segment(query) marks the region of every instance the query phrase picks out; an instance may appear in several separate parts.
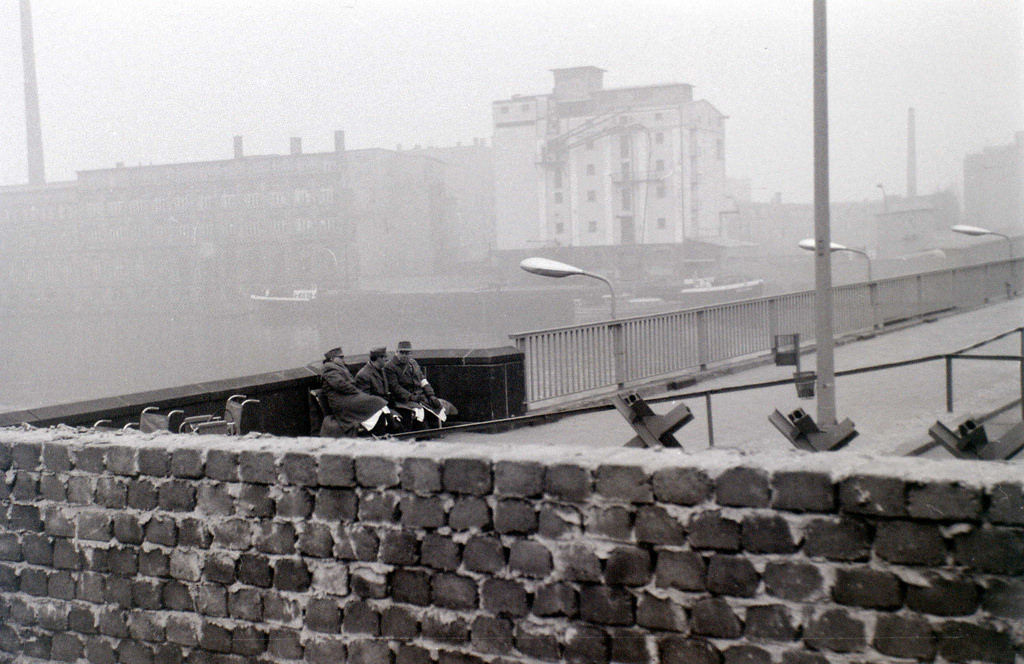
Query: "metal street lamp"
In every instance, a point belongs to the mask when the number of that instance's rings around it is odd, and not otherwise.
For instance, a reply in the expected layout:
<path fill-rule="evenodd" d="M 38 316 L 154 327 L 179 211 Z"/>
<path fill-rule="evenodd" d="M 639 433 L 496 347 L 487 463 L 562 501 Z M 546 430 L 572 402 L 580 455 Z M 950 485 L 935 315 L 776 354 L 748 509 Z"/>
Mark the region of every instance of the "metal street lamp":
<path fill-rule="evenodd" d="M 861 255 L 867 260 L 867 278 L 868 282 L 873 282 L 872 271 L 872 262 L 870 256 L 864 251 L 856 249 L 834 242 L 830 242 L 830 252 L 839 252 L 844 251 Z M 815 240 L 812 238 L 806 238 L 798 242 L 798 246 L 802 249 L 810 251 L 815 251 Z"/>
<path fill-rule="evenodd" d="M 611 296 L 611 319 L 616 320 L 616 297 L 614 289 L 610 281 L 606 278 L 598 274 L 589 272 L 575 266 L 553 260 L 540 257 L 531 257 L 520 261 L 520 268 L 527 272 L 541 276 L 557 278 L 562 278 L 576 275 L 590 277 L 602 281 L 608 286 Z"/>
<path fill-rule="evenodd" d="M 1014 261 L 1013 241 L 1008 235 L 980 227 L 958 224 L 950 227 L 950 230 L 956 233 L 974 237 L 989 235 L 1000 237 L 1007 241 L 1010 263 L 1010 267 L 1012 286 L 1008 284 L 1013 292 L 1016 287 L 1016 271 Z"/>
<path fill-rule="evenodd" d="M 614 360 L 614 376 L 616 384 L 621 388 L 624 384 L 625 370 L 625 354 L 622 324 L 616 321 L 616 297 L 614 289 L 610 281 L 602 276 L 565 263 L 540 257 L 531 257 L 520 261 L 520 268 L 527 272 L 541 276 L 556 278 L 562 278 L 576 275 L 589 277 L 602 281 L 607 285 L 611 295 L 611 322 L 608 327 L 611 329 Z"/>

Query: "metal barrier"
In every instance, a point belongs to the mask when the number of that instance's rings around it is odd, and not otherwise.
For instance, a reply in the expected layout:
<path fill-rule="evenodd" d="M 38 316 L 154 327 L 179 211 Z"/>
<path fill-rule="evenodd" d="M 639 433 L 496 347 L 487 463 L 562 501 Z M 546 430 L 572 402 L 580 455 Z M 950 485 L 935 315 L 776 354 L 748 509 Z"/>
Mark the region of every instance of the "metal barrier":
<path fill-rule="evenodd" d="M 711 306 L 604 322 L 511 334 L 510 338 L 524 355 L 526 372 L 526 400 L 531 407 L 550 400 L 604 393 L 624 385 L 702 369 L 709 365 L 769 351 L 775 334 L 797 334 L 810 341 L 814 335 L 814 290 L 809 290 Z M 1016 262 L 1007 260 L 841 286 L 833 289 L 835 335 L 842 336 L 945 311 L 982 305 L 990 300 L 1006 298 L 1019 291 Z"/>

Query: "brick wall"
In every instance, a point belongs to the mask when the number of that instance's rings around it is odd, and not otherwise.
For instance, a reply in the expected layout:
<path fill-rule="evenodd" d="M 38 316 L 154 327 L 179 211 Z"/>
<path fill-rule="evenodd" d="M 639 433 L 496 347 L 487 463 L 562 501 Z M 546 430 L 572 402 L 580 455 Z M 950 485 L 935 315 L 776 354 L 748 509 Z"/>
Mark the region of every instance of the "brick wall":
<path fill-rule="evenodd" d="M 524 433 L 524 446 L 513 450 L 455 444 L 330 441 L 253 436 L 241 439 L 82 432 L 65 428 L 0 430 L 0 662 L 43 660 L 134 663 L 215 662 L 490 663 L 535 662 L 787 663 L 945 661 L 1008 662 L 1024 655 L 1024 493 L 1021 465 L 868 458 L 842 454 L 803 455 L 787 450 L 771 458 L 716 451 L 691 455 L 621 448 L 596 455 L 584 448 L 554 450 L 528 442 L 538 434 Z"/>

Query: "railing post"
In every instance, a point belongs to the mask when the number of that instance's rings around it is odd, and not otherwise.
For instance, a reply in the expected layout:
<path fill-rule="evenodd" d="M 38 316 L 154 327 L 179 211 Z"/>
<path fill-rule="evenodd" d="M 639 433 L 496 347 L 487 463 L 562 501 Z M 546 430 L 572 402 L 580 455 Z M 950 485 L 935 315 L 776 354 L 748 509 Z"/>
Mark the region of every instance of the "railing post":
<path fill-rule="evenodd" d="M 619 388 L 623 388 L 626 377 L 625 356 L 623 326 L 622 322 L 611 322 L 610 327 L 612 334 L 614 362 L 614 371 L 616 384 Z"/>
<path fill-rule="evenodd" d="M 880 309 L 878 305 L 878 299 L 877 294 L 878 286 L 877 282 L 871 282 L 869 285 L 869 304 L 871 312 L 872 329 L 881 329 L 882 325 L 882 319 Z"/>
<path fill-rule="evenodd" d="M 708 442 L 710 447 L 714 447 L 713 417 L 712 412 L 711 393 L 705 393 L 705 403 L 707 420 Z"/>
<path fill-rule="evenodd" d="M 702 309 L 697 312 L 697 331 L 698 353 L 698 360 L 701 371 L 706 370 L 709 356 L 707 320 L 706 311 Z"/>
<path fill-rule="evenodd" d="M 953 379 L 952 375 L 953 369 L 953 355 L 945 355 L 946 399 L 946 406 L 947 412 L 952 413 L 954 409 L 953 400 Z"/>
<path fill-rule="evenodd" d="M 920 317 L 924 314 L 922 277 L 919 273 L 915 278 L 916 294 L 916 316 Z"/>
<path fill-rule="evenodd" d="M 1021 403 L 1021 411 L 1022 419 L 1024 419 L 1024 359 L 1019 362 L 1019 370 L 1020 376 L 1019 375 Z M 1021 337 L 1020 344 L 1020 355 L 1023 359 L 1024 357 L 1024 328 L 1020 328 Z"/>

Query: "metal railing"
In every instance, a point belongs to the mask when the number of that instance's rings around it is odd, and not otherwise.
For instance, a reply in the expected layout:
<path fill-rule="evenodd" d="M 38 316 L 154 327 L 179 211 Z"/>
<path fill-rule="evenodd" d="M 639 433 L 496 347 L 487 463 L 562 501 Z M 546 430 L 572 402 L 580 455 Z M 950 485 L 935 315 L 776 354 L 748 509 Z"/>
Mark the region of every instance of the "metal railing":
<path fill-rule="evenodd" d="M 774 335 L 798 333 L 802 339 L 814 339 L 814 290 L 810 290 L 652 315 L 518 333 L 510 335 L 518 350 L 524 353 L 527 403 L 534 408 L 548 401 L 602 394 L 624 385 L 705 369 L 711 365 L 771 351 Z M 1011 297 L 1019 291 L 1020 260 L 1006 260 L 834 287 L 834 331 L 837 337 L 878 328 L 892 323 L 961 308 L 977 307 L 991 300 Z"/>

